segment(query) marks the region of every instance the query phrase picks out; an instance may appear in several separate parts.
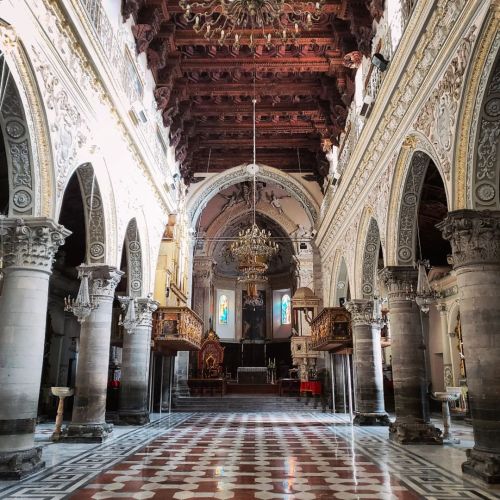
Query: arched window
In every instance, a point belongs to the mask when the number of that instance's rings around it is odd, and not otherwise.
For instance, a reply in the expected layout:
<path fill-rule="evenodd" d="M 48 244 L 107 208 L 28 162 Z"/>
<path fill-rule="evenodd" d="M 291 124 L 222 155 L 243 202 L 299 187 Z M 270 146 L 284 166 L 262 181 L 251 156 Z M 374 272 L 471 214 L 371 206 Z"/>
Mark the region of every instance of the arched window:
<path fill-rule="evenodd" d="M 219 299 L 219 324 L 227 324 L 228 322 L 228 299 L 226 295 L 221 295 Z"/>
<path fill-rule="evenodd" d="M 282 296 L 281 303 L 281 321 L 282 325 L 290 324 L 291 322 L 291 304 L 290 295 L 286 294 Z"/>

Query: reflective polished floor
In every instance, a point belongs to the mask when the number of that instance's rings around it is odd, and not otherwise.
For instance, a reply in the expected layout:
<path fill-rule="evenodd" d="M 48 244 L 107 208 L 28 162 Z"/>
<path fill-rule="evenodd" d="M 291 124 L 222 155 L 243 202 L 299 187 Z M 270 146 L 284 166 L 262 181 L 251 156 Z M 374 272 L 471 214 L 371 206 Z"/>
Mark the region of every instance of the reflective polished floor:
<path fill-rule="evenodd" d="M 57 448 L 68 451 L 68 444 L 49 445 L 45 457 L 57 464 L 20 483 L 0 484 L 0 498 L 89 499 L 236 499 L 290 500 L 337 499 L 449 499 L 469 498 L 486 499 L 500 498 L 500 490 L 486 488 L 460 475 L 459 466 L 464 458 L 463 445 L 469 444 L 470 428 L 462 427 L 457 428 L 463 446 L 400 446 L 387 441 L 387 428 L 360 428 L 351 426 L 345 416 L 304 412 L 291 414 L 276 413 L 179 413 L 159 419 L 145 427 L 122 429 L 112 441 L 99 446 L 81 445 L 72 458 L 67 455 L 58 463 Z"/>

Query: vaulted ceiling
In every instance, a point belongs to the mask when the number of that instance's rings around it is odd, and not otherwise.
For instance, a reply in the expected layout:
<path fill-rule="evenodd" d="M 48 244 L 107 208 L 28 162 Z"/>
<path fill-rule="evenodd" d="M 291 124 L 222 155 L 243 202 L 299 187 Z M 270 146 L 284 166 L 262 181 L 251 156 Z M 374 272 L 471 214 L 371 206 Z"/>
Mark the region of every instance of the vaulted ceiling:
<path fill-rule="evenodd" d="M 325 153 L 332 144 L 336 144 L 346 122 L 348 108 L 354 92 L 354 72 L 344 60 L 346 54 L 356 51 L 370 54 L 373 20 L 382 16 L 384 0 L 326 0 L 320 18 L 309 31 L 302 31 L 294 43 L 268 48 L 263 43 L 252 50 L 242 42 L 240 49 L 234 49 L 231 40 L 221 46 L 194 31 L 192 24 L 187 22 L 177 0 L 122 0 L 123 17 L 133 16 L 135 23 L 133 31 L 139 53 L 146 52 L 148 64 L 156 81 L 155 97 L 162 112 L 165 126 L 170 127 L 170 135 L 184 179 L 189 183 L 205 171 L 220 172 L 240 164 L 250 162 L 252 158 L 252 102 L 255 76 L 257 135 L 257 161 L 290 172 L 302 172 L 321 182 L 328 169 Z M 242 40 L 246 39 L 245 30 L 241 30 Z"/>

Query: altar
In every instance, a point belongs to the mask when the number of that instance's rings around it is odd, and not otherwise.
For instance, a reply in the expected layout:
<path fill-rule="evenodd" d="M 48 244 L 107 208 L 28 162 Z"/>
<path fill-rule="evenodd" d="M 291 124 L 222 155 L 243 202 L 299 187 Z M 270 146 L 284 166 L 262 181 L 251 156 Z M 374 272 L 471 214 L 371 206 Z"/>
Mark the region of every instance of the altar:
<path fill-rule="evenodd" d="M 268 371 L 267 367 L 237 367 L 237 380 L 238 384 L 266 384 L 268 381 Z"/>

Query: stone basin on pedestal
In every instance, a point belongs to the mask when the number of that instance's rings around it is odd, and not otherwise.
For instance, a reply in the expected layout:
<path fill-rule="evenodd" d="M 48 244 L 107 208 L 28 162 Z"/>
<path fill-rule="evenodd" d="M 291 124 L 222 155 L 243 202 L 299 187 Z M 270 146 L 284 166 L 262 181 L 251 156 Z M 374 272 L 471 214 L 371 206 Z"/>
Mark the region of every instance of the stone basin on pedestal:
<path fill-rule="evenodd" d="M 55 427 L 52 437 L 52 441 L 59 441 L 61 434 L 61 429 L 63 420 L 64 406 L 64 399 L 73 395 L 74 390 L 68 387 L 51 387 L 51 391 L 53 395 L 59 398 Z"/>
<path fill-rule="evenodd" d="M 434 392 L 432 398 L 442 403 L 442 414 L 444 431 L 443 434 L 443 442 L 450 442 L 457 443 L 460 441 L 458 439 L 454 439 L 451 432 L 451 421 L 449 405 L 450 402 L 458 400 L 461 394 L 461 388 L 447 388 L 447 392 Z"/>

